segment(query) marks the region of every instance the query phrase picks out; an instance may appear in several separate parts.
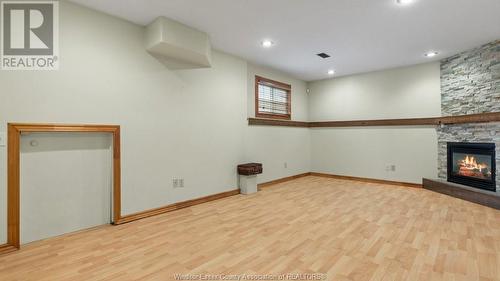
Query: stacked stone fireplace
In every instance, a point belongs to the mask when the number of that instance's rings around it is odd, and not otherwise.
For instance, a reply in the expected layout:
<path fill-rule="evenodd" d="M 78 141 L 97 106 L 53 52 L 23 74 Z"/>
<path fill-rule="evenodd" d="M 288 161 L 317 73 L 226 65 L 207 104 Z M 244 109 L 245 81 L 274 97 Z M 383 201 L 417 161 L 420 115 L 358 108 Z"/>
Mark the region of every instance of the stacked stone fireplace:
<path fill-rule="evenodd" d="M 500 112 L 500 40 L 499 40 L 473 50 L 462 53 L 441 61 L 441 107 L 443 116 L 463 115 L 490 112 Z M 447 179 L 447 142 L 486 143 L 492 143 L 496 145 L 496 175 L 500 175 L 500 123 L 443 125 L 437 129 L 438 137 L 438 176 L 443 179 Z M 500 192 L 500 177 L 496 176 L 496 193 Z"/>

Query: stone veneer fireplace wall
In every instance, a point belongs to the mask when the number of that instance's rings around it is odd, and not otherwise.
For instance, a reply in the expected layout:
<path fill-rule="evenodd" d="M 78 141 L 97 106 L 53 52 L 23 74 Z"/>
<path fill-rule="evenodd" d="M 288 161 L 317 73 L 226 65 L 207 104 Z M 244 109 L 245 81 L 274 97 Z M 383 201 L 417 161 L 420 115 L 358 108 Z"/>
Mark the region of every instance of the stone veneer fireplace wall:
<path fill-rule="evenodd" d="M 454 56 L 441 61 L 441 108 L 443 116 L 448 116 L 492 112 L 500 112 L 500 40 Z M 438 140 L 438 177 L 445 179 L 447 175 L 447 142 L 487 142 L 496 144 L 497 181 L 496 188 L 500 193 L 500 123 L 496 123 L 445 125 L 437 128 Z"/>

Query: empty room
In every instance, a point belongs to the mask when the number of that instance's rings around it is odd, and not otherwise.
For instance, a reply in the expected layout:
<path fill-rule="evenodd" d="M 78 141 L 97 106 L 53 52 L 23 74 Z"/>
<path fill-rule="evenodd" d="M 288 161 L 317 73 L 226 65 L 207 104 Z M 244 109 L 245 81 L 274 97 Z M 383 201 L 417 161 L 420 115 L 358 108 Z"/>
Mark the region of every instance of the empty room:
<path fill-rule="evenodd" d="M 222 280 L 445 281 L 500 281 L 500 0 L 243 0 L 0 0 L 0 281 Z"/>

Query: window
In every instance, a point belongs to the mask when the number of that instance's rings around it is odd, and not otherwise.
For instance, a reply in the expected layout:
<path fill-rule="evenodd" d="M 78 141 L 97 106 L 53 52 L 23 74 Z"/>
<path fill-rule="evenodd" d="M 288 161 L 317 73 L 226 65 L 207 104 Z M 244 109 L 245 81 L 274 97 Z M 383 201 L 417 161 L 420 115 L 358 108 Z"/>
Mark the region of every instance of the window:
<path fill-rule="evenodd" d="M 257 76 L 255 78 L 255 109 L 256 117 L 266 118 L 291 119 L 291 85 L 286 84 Z"/>

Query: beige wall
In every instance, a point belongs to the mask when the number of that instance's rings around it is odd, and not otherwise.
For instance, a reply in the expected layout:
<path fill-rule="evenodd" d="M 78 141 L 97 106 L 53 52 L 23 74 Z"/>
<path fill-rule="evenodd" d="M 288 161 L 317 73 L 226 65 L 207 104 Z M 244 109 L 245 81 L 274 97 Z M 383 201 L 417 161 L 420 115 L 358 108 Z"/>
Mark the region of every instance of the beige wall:
<path fill-rule="evenodd" d="M 311 169 L 315 172 L 419 183 L 423 177 L 436 177 L 437 163 L 437 135 L 434 127 L 388 127 L 328 128 L 311 130 Z M 439 62 L 408 67 L 337 78 L 309 83 L 309 115 L 311 121 L 330 120 L 346 120 L 423 117 L 440 116 L 440 77 Z M 387 166 L 396 165 L 396 171 L 387 171 Z"/>
<path fill-rule="evenodd" d="M 264 173 L 257 178 L 259 183 L 265 182 L 289 176 L 305 173 L 310 171 L 310 133 L 308 128 L 301 128 L 271 127 L 263 126 L 248 126 L 245 135 L 245 157 L 246 161 L 251 162 L 257 161 L 263 163 Z M 281 72 L 268 68 L 248 63 L 247 73 L 248 77 L 247 92 L 247 117 L 255 117 L 255 75 L 290 84 L 292 88 L 292 120 L 299 121 L 307 121 L 308 115 L 308 96 L 306 92 L 306 82 L 294 78 Z"/>
<path fill-rule="evenodd" d="M 310 121 L 373 119 L 423 117 L 440 116 L 440 66 L 438 61 L 414 66 L 387 70 L 312 82 L 308 86 L 311 91 L 309 97 L 309 117 Z"/>
<path fill-rule="evenodd" d="M 423 177 L 435 178 L 437 174 L 437 136 L 434 128 L 396 127 L 373 127 L 369 128 L 337 128 L 311 129 L 312 162 L 311 167 L 313 172 L 399 181 L 414 183 L 421 183 Z M 396 165 L 395 171 L 386 171 L 389 165 Z"/>

